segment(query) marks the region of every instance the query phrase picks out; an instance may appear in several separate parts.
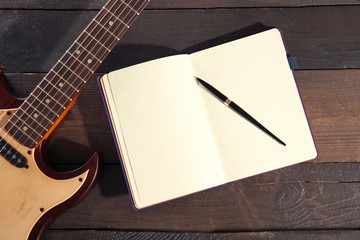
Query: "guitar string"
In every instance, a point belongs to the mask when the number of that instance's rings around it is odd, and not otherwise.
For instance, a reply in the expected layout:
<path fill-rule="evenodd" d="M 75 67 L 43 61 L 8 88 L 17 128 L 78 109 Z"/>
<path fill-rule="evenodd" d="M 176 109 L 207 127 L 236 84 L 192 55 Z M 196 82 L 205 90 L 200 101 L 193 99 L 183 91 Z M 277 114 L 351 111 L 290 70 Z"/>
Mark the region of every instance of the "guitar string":
<path fill-rule="evenodd" d="M 9 145 L 10 145 L 10 149 L 7 151 L 11 151 L 13 148 L 11 143 L 13 142 L 10 141 L 3 146 L 6 147 Z M 10 131 L 12 129 L 10 128 L 9 132 L 6 132 L 6 133 L 3 137 L 0 142 L 1 144 L 1 141 L 7 141 L 4 139 Z M 69 49 L 71 49 L 75 43 L 76 42 L 77 42 L 82 34 L 75 40 L 75 41 L 71 46 Z M 114 2 L 114 6 L 113 4 L 110 9 L 111 9 L 118 3 L 117 0 Z M 106 14 L 104 14 L 104 15 L 100 21 L 102 21 L 106 16 Z M 111 0 L 104 6 L 107 6 L 113 0 Z M 93 21 L 87 26 L 86 30 L 89 26 L 91 26 L 93 22 Z M 101 12 L 100 10 L 99 13 L 97 15 L 94 19 L 98 17 Z M 38 84 L 39 87 L 44 80 Z M 89 51 L 91 52 L 96 45 L 94 45 L 94 47 Z M 66 53 L 60 58 L 62 59 L 66 54 Z M 94 27 L 93 31 L 97 30 L 96 29 L 96 27 Z M 83 42 L 85 42 L 87 38 L 85 38 Z M 3 130 L 6 124 L 5 124 L 1 131 Z M 5 154 L 4 157 L 5 157 L 9 154 Z M 20 139 L 23 135 L 22 135 L 18 138 Z M 90 40 L 89 45 L 91 44 L 91 41 Z M 88 54 L 86 54 L 86 57 L 88 57 Z M 29 105 L 27 109 L 26 110 L 31 106 Z M 14 135 L 18 132 L 17 130 Z M 68 77 L 71 78 L 71 75 Z M 8 121 L 8 123 L 11 119 L 11 118 Z M 12 141 L 15 142 L 15 139 Z M 17 164 L 16 162 L 15 167 Z M 97 53 L 99 51 L 95 52 Z M 35 88 L 34 92 L 36 90 Z M 41 104 L 41 102 L 38 103 Z M 35 106 L 38 107 L 38 106 L 39 105 Z M 23 116 L 23 115 L 24 114 L 20 115 Z M 117 8 L 116 11 L 118 10 Z M 5 161 L 4 162 L 6 165 Z M 101 31 L 100 29 L 99 31 Z M 97 50 L 99 49 L 95 49 Z M 1 167 L 0 169 L 1 171 Z M 69 59 L 70 61 L 70 58 Z"/>
<path fill-rule="evenodd" d="M 3 146 L 6 147 L 12 142 L 10 142 L 6 144 Z M 9 132 L 7 132 L 4 137 L 6 137 L 8 133 L 9 133 L 11 129 L 10 127 Z M 10 149 L 8 151 L 13 149 L 12 145 L 10 145 Z M 111 8 L 118 2 L 116 1 L 115 1 L 113 6 L 111 6 Z M 110 1 L 104 6 L 106 6 L 112 1 Z M 89 25 L 88 27 L 94 22 L 92 21 Z M 40 86 L 43 81 L 37 85 Z M 63 58 L 66 53 L 62 56 L 61 60 Z M 11 117 L 8 121 L 8 122 L 12 120 Z M 19 138 L 20 141 L 22 136 L 22 134 Z M 31 105 L 29 105 L 27 109 L 26 109 L 27 111 L 30 106 Z M 17 134 L 18 131 L 16 131 L 14 135 Z M 4 157 L 5 157 L 9 154 L 5 154 Z M 105 14 L 101 20 L 106 16 Z M 5 126 L 4 124 L 4 127 L 1 129 L 2 131 Z M 87 38 L 85 38 L 84 40 L 85 42 Z M 2 139 L 2 141 L 5 141 L 5 139 Z M 94 30 L 97 28 L 95 27 L 93 30 Z M 74 42 L 78 41 L 79 37 L 78 39 Z M 74 43 L 73 44 L 71 47 L 73 47 Z M 68 77 L 71 78 L 71 75 Z M 24 114 L 21 115 L 21 116 L 22 117 Z M 40 105 L 35 106 L 37 107 Z M 100 13 L 101 12 L 97 13 L 100 14 Z M 95 19 L 97 17 L 96 15 Z M 95 44 L 94 48 L 96 46 Z M 41 102 L 38 103 L 41 104 Z M 16 167 L 16 164 L 15 165 Z"/>
<path fill-rule="evenodd" d="M 9 175 L 11 171 L 6 171 L 4 175 Z M 0 182 L 2 182 L 5 176 L 0 178 Z M 113 46 L 115 42 L 115 39 L 111 44 L 111 46 Z M 100 49 L 95 49 L 97 50 L 96 53 L 97 53 L 102 50 Z M 96 31 L 97 26 L 95 25 L 94 29 L 92 30 Z M 104 14 L 103 18 L 100 20 L 103 20 L 107 14 Z M 100 33 L 101 33 L 101 29 L 100 28 L 97 34 Z M 119 26 L 122 26 L 120 25 L 115 27 L 117 30 Z M 101 37 L 101 40 L 104 35 L 106 36 L 104 33 Z M 133 16 L 130 20 L 130 23 L 133 19 Z M 88 54 L 86 54 L 85 60 L 87 56 L 88 58 Z M 89 26 L 91 25 L 93 21 L 89 24 Z M 117 1 L 115 1 L 114 3 L 115 5 Z M 123 30 L 121 30 L 120 33 L 121 34 Z M 89 43 L 89 47 L 90 45 L 92 43 Z M 96 44 L 94 47 L 96 48 Z M 4 160 L 3 162 L 6 164 Z M 1 128 L 0 133 L 2 130 Z M 116 12 L 118 10 L 117 8 Z M 122 10 L 121 14 L 123 12 Z M 127 13 L 126 17 L 128 15 Z M 70 59 L 69 57 L 68 61 Z M 75 62 L 74 60 L 73 64 Z M 75 68 L 78 69 L 78 67 Z M 86 74 L 88 75 L 90 73 Z M 71 45 L 71 47 L 70 50 L 72 47 Z M 69 77 L 70 78 L 71 74 Z M 111 2 L 110 0 L 109 2 Z M 89 76 L 85 76 L 87 77 Z M 121 6 L 120 7 L 121 9 Z"/>
<path fill-rule="evenodd" d="M 78 68 L 82 67 L 82 65 L 75 65 L 76 68 L 72 71 L 71 67 L 75 64 L 77 63 L 77 59 L 69 57 L 69 59 L 65 62 L 66 63 L 61 65 L 59 70 L 57 71 L 59 72 L 65 68 L 65 70 L 64 74 L 66 74 L 70 72 L 69 79 L 70 80 L 73 75 L 77 75 L 78 79 L 75 77 L 74 81 L 79 80 L 83 81 L 80 75 L 87 69 L 83 68 L 81 72 L 78 71 Z M 107 30 L 107 28 L 100 28 L 97 32 L 95 36 L 98 37 L 98 36 L 103 30 Z M 114 31 L 118 30 L 119 26 L 120 28 L 120 33 L 126 28 L 121 28 L 121 25 L 118 25 Z M 97 30 L 96 28 L 102 26 L 98 24 L 96 25 L 94 29 L 92 29 L 91 33 Z M 80 46 L 84 48 L 84 44 L 88 38 L 88 37 L 82 42 L 82 44 L 78 43 Z M 80 84 L 75 88 L 79 89 L 84 86 L 84 84 L 80 82 Z M 90 72 L 85 72 L 86 74 L 84 78 L 85 79 L 89 77 Z M 112 45 L 117 42 L 118 38 L 114 39 L 110 45 Z M 119 13 L 120 17 L 123 13 L 123 12 L 127 10 L 127 8 L 125 8 Z M 101 41 L 104 36 L 106 37 L 106 32 L 105 34 L 101 35 L 99 40 Z M 108 9 L 112 10 L 113 7 L 116 6 L 116 1 L 115 1 L 113 6 L 112 6 Z M 69 67 L 68 64 L 67 66 L 68 61 L 72 61 L 70 60 L 74 60 Z M 114 12 L 118 11 L 123 5 L 120 5 Z M 101 21 L 106 18 L 106 14 L 101 18 L 100 22 Z M 128 16 L 131 11 L 130 12 L 129 10 L 124 18 Z M 129 23 L 132 21 L 135 16 L 135 15 L 131 18 Z M 86 59 L 90 56 L 87 53 L 85 59 Z M 98 41 L 100 45 L 101 43 L 96 39 L 94 40 Z M 48 83 L 45 88 L 50 85 Z M 77 93 L 73 91 L 71 94 Z M 101 51 L 101 48 L 99 48 L 98 51 Z M 106 52 L 102 54 L 109 54 Z M 50 80 L 51 82 L 54 78 L 54 77 Z M 135 4 L 139 3 L 138 2 L 137 0 Z M 91 45 L 92 41 L 88 44 Z M 58 61 L 61 62 L 62 58 Z M 81 48 L 77 48 L 78 51 Z M 80 74 L 76 74 L 77 71 Z M 58 82 L 54 85 L 56 85 L 60 82 Z M 124 1 L 121 2 L 125 3 Z M 75 81 L 73 84 L 76 83 Z M 92 37 L 92 35 L 89 36 Z M 64 56 L 66 55 L 65 53 Z"/>
<path fill-rule="evenodd" d="M 94 47 L 97 51 L 98 50 L 95 54 L 97 54 L 99 50 L 101 50 L 100 48 L 96 49 L 96 45 L 90 50 L 89 54 L 91 52 Z M 129 23 L 130 23 L 135 19 L 133 18 L 137 16 L 135 15 L 134 15 L 130 18 Z M 106 12 L 101 19 L 100 22 L 107 17 L 107 16 Z M 116 5 L 117 1 L 115 1 L 114 4 L 108 9 L 112 10 L 112 8 Z M 125 7 L 118 16 L 121 17 L 122 13 L 127 9 Z M 97 27 L 96 25 L 92 31 L 92 32 L 98 29 L 95 29 L 100 26 L 98 24 Z M 119 10 L 123 5 L 120 5 L 116 10 L 115 12 Z M 120 23 L 117 27 L 116 25 L 116 29 L 117 31 L 120 26 L 121 28 L 121 24 Z M 128 11 L 128 12 L 124 18 L 124 19 L 128 16 L 131 11 Z M 104 33 L 102 36 L 101 34 L 100 40 L 105 36 L 107 36 Z M 101 33 L 102 29 L 100 28 L 96 36 L 100 33 Z M 144 3 L 140 5 L 140 9 L 138 11 L 142 8 L 145 2 Z M 86 37 L 82 43 L 86 42 L 86 41 L 88 37 Z M 111 44 L 112 45 L 116 42 L 116 38 Z M 73 45 L 78 41 L 76 40 L 72 46 L 69 48 L 71 49 Z M 92 21 L 89 25 L 88 28 L 94 22 Z M 121 32 L 126 28 L 123 28 L 120 32 L 119 34 L 121 34 Z M 110 1 L 104 6 L 107 7 L 108 3 L 112 2 Z M 85 59 L 90 55 L 88 54 L 87 53 Z M 134 6 L 139 2 L 137 1 Z M 91 42 L 89 42 L 89 45 L 91 45 Z M 89 72 L 86 76 L 87 78 L 88 76 Z M 96 19 L 98 15 L 94 18 L 95 19 Z M 76 71 L 78 67 L 74 70 Z M 71 73 L 69 77 L 70 79 L 71 75 Z M 66 54 L 65 52 L 64 57 Z M 130 0 L 129 4 L 131 2 Z M 82 46 L 83 48 L 85 47 L 83 46 Z M 61 57 L 60 61 L 62 59 Z M 67 59 L 70 60 L 70 59 L 71 58 Z M 122 2 L 124 3 L 123 0 Z M 101 13 L 100 11 L 99 14 Z M 73 64 L 75 63 L 74 61 Z M 82 73 L 84 70 L 83 68 L 83 70 Z M 106 28 L 105 30 L 107 30 Z M 110 18 L 111 20 L 111 17 Z M 106 55 L 106 52 L 105 53 Z"/>
<path fill-rule="evenodd" d="M 70 67 L 67 65 L 69 61 L 74 60 L 72 61 L 76 61 L 76 59 L 71 57 L 69 57 L 67 61 L 62 61 L 68 52 L 68 50 L 63 56 L 51 70 L 50 73 L 52 72 L 56 73 L 58 72 L 60 73 L 64 68 L 65 70 L 64 75 L 69 73 L 71 71 L 72 64 Z M 76 42 L 79 46 L 76 47 L 76 50 L 79 50 L 80 47 L 87 47 L 83 45 L 91 36 L 92 36 L 93 32 L 97 31 L 96 36 L 101 32 L 101 29 L 98 31 L 97 27 L 101 27 L 98 24 L 91 32 L 90 30 L 90 35 L 85 37 L 81 44 L 79 42 L 79 38 L 75 41 L 71 47 L 73 49 Z M 38 86 L 42 85 L 45 80 L 45 87 L 43 88 L 47 89 L 50 85 L 54 85 L 52 86 L 54 87 L 50 86 L 50 92 L 55 89 L 59 82 L 52 84 L 55 76 L 54 76 L 50 79 L 48 74 L 45 78 Z M 62 93 L 61 90 L 55 94 L 62 96 L 59 99 L 59 100 L 64 98 L 65 97 L 69 98 L 67 99 L 71 101 L 73 100 L 66 96 L 76 94 L 76 92 L 72 91 L 69 95 L 68 91 L 71 87 L 67 86 L 68 87 L 64 92 L 66 93 Z M 84 81 L 81 76 L 76 74 L 77 70 L 76 68 L 75 72 L 71 72 L 68 78 L 68 80 L 65 80 L 65 83 L 69 83 L 74 75 L 78 76 L 78 78 L 75 76 L 74 83 L 73 84 L 80 80 L 84 82 Z M 36 101 L 31 102 L 29 99 L 27 102 L 28 106 L 27 111 L 31 106 L 35 111 L 37 107 L 42 104 L 45 105 L 41 100 L 40 102 L 38 98 L 34 100 L 38 100 L 38 104 L 34 108 L 34 104 L 32 104 Z M 109 4 L 113 1 L 109 1 L 105 6 L 112 10 L 112 9 L 115 5 L 115 8 L 119 2 L 115 1 L 109 8 Z M 59 110 L 55 112 L 53 111 L 57 116 L 58 118 L 61 112 L 61 109 L 59 109 Z M 93 20 L 86 29 L 88 29 L 95 23 Z M 103 15 L 100 21 L 107 17 L 107 13 Z M 30 141 L 33 139 L 27 138 L 24 144 L 27 144 L 30 139 Z M 24 137 L 24 133 L 23 132 L 19 138 L 20 140 Z M 60 68 L 56 71 L 55 72 L 54 68 L 60 66 Z M 88 71 L 85 77 L 86 79 L 90 73 Z M 78 92 L 79 87 L 80 85 L 76 87 L 76 91 Z M 88 58 L 90 54 L 86 54 L 85 58 Z M 101 58 L 107 53 L 102 53 L 102 54 Z M 44 91 L 40 91 L 40 95 L 44 93 Z M 81 75 L 84 71 L 86 69 L 82 69 L 84 70 L 79 74 Z M 61 76 L 63 81 L 65 76 Z M 93 43 L 94 42 L 90 41 L 89 45 Z M 21 117 L 25 116 L 22 112 Z M 126 8 L 120 13 L 121 15 L 125 9 L 126 11 Z M 116 31 L 118 28 L 120 26 L 116 26 Z M 82 60 L 79 64 L 83 64 Z M 115 10 L 118 11 L 119 7 Z M 37 143 L 36 141 L 32 141 L 32 142 Z M 34 97 L 37 94 L 33 94 Z M 28 120 L 31 117 L 27 117 Z M 96 48 L 96 45 L 93 46 Z M 98 49 L 101 51 L 101 48 Z M 45 120 L 43 119 L 42 123 Z M 122 5 L 120 5 L 120 9 Z M 92 49 L 90 49 L 91 53 Z M 93 18 L 96 19 L 97 17 Z"/>
<path fill-rule="evenodd" d="M 111 29 L 105 28 L 98 24 L 94 21 L 102 11 L 100 11 L 93 21 L 88 25 L 87 30 L 91 25 L 91 24 L 95 23 L 97 25 L 92 29 L 91 33 L 97 30 L 98 27 L 101 27 L 95 36 L 98 37 L 98 34 L 104 29 L 107 31 Z M 88 40 L 90 36 L 86 36 L 85 38 L 80 45 L 77 41 L 79 38 L 73 43 L 69 49 L 71 49 L 74 45 L 76 42 L 79 45 L 76 50 L 78 50 L 82 47 L 87 48 L 81 45 Z M 109 8 L 110 11 L 112 11 L 112 8 L 119 2 L 116 0 L 110 8 L 107 5 L 113 1 L 110 0 L 103 8 Z M 107 16 L 111 13 L 106 13 L 101 17 L 100 22 L 101 23 L 106 17 L 110 17 L 111 20 L 111 16 Z M 121 0 L 122 4 L 120 4 L 118 8 L 114 11 L 116 12 L 123 7 L 125 2 Z M 96 56 L 98 53 L 98 51 L 101 51 L 101 48 L 96 49 L 96 45 L 94 45 L 94 47 L 89 51 L 91 52 L 95 47 L 95 50 L 99 50 L 95 53 Z M 121 18 L 123 13 L 123 12 L 128 9 L 125 7 L 118 16 Z M 136 16 L 137 15 L 133 15 L 130 19 L 128 24 L 132 22 Z M 114 31 L 119 30 L 118 28 L 121 27 L 121 21 L 118 26 L 114 26 L 117 28 Z M 106 32 L 105 34 L 101 35 L 99 40 L 101 41 L 104 36 L 106 36 Z M 124 19 L 132 12 L 129 10 L 125 17 L 122 19 Z M 78 68 L 82 65 L 78 65 L 74 71 L 77 72 Z M 90 53 L 86 53 L 85 60 L 88 56 L 89 58 Z M 111 44 L 112 46 L 116 41 L 117 39 L 114 39 Z M 61 66 L 60 70 L 67 67 L 64 65 L 62 66 Z M 64 74 L 71 70 L 69 69 L 65 69 L 65 73 Z M 63 59 L 63 57 L 68 53 L 67 51 L 59 61 Z M 89 77 L 88 76 L 91 72 L 88 72 L 85 78 Z M 73 74 L 71 73 L 68 78 L 70 79 Z M 140 5 L 139 13 L 141 8 L 144 4 Z M 77 59 L 73 59 L 75 60 L 71 66 L 75 63 Z M 65 62 L 67 63 L 71 58 L 70 56 L 69 59 Z M 135 6 L 140 1 L 136 1 Z M 84 68 L 80 74 L 81 75 L 85 69 Z M 123 28 L 120 32 L 121 35 L 121 32 L 126 28 Z M 90 40 L 89 44 L 90 46 L 92 42 Z M 104 52 L 102 58 L 106 53 L 108 52 Z M 81 84 L 77 87 L 79 87 L 85 84 Z M 48 83 L 45 88 L 50 85 Z M 50 91 L 54 89 L 54 87 L 52 87 Z M 132 0 L 128 3 L 131 4 Z M 50 81 L 54 79 L 54 77 L 50 80 Z M 23 136 L 22 134 L 20 138 Z M 39 84 L 40 85 L 43 81 Z M 75 93 L 74 91 L 72 94 Z M 23 116 L 24 114 L 20 115 Z M 77 80 L 76 77 L 75 80 Z"/>
<path fill-rule="evenodd" d="M 112 10 L 112 9 L 117 2 L 115 1 L 113 6 L 112 6 L 109 8 L 107 4 L 106 7 L 107 7 L 111 10 Z M 100 21 L 103 21 L 107 16 L 107 14 L 103 15 L 103 16 Z M 93 30 L 93 31 L 98 30 L 98 29 L 95 29 L 100 26 L 98 24 Z M 100 28 L 97 34 L 97 35 L 103 30 L 101 29 Z M 120 13 L 120 17 L 122 14 L 126 9 L 126 8 Z M 122 25 L 118 25 L 117 27 L 116 25 L 116 30 L 118 30 L 119 26 L 122 27 L 120 26 Z M 130 11 L 126 15 L 125 17 L 129 15 Z M 87 53 L 85 58 L 89 56 L 89 53 L 88 55 Z M 86 38 L 85 37 L 84 42 L 88 39 Z M 104 35 L 100 37 L 106 36 L 106 35 L 104 33 Z M 86 77 L 88 77 L 88 74 L 90 73 L 87 73 Z M 117 8 L 116 10 L 117 12 L 119 8 Z M 111 43 L 112 45 L 115 41 L 114 39 L 113 43 Z M 70 57 L 68 60 L 72 60 Z M 123 5 L 120 5 L 120 9 L 122 6 Z M 69 77 L 71 80 L 71 75 Z M 132 21 L 132 18 L 129 20 Z M 83 45 L 82 45 L 83 47 L 85 46 Z M 77 70 L 76 68 L 75 72 Z M 121 33 L 122 29 L 120 32 Z M 83 68 L 83 70 L 82 73 L 84 70 Z M 96 47 L 95 45 L 94 47 Z M 99 50 L 101 50 L 100 48 Z M 75 63 L 74 61 L 73 63 Z M 91 45 L 91 42 L 90 43 Z"/>

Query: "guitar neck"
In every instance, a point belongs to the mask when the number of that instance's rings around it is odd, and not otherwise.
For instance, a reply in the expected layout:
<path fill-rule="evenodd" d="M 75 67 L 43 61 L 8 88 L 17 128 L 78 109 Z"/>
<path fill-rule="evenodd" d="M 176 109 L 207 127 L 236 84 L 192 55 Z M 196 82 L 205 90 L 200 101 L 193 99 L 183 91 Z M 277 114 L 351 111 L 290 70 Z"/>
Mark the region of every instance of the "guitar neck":
<path fill-rule="evenodd" d="M 13 115 L 5 125 L 5 129 L 21 143 L 29 148 L 33 148 L 40 142 L 50 129 L 72 102 L 92 75 L 115 46 L 117 43 L 147 4 L 150 0 L 110 0 L 100 11 L 92 21 L 39 84 L 26 100 Z"/>

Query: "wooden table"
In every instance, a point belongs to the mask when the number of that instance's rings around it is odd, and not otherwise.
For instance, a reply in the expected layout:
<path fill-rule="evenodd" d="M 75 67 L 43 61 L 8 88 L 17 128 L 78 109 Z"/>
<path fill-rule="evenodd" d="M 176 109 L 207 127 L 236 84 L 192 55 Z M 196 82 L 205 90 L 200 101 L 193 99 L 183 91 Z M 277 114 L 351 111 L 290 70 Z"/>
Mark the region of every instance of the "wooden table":
<path fill-rule="evenodd" d="M 86 86 L 65 123 L 58 131 L 51 142 L 49 156 L 55 169 L 68 170 L 82 164 L 97 150 L 103 154 L 104 167 L 101 179 L 90 195 L 76 206 L 59 217 L 50 228 L 46 239 L 174 239 L 359 239 L 360 215 L 360 116 L 360 3 L 355 0 L 294 1 L 266 0 L 243 1 L 227 0 L 153 0 Z M 254 32 L 269 25 L 282 29 L 289 54 L 297 57 L 301 68 L 295 74 L 320 155 L 318 159 L 239 181 L 158 205 L 141 211 L 136 211 L 132 208 L 108 123 L 95 78 L 102 73 L 148 60 L 184 52 L 190 52 Z M 80 33 L 106 1 L 103 0 L 54 1 L 26 0 L 6 1 L 0 0 L 0 60 L 6 68 L 6 75 L 17 96 L 26 97 Z"/>

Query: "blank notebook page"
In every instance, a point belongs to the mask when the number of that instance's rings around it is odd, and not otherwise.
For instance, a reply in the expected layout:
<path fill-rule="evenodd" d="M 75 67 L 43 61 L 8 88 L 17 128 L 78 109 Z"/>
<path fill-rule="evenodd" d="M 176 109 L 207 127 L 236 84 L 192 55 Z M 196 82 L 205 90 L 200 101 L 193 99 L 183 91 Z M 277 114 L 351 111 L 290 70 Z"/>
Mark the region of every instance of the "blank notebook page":
<path fill-rule="evenodd" d="M 192 54 L 191 58 L 194 70 L 197 76 L 209 83 L 241 107 L 262 124 L 271 132 L 287 144 L 285 147 L 273 139 L 219 101 L 202 88 L 201 92 L 218 149 L 228 181 L 232 181 L 278 168 L 315 158 L 317 153 L 292 71 L 290 70 L 285 49 L 280 32 L 276 28 L 255 35 Z"/>
<path fill-rule="evenodd" d="M 113 72 L 108 75 L 109 83 L 106 90 L 108 99 L 112 102 L 111 112 L 124 160 L 124 166 L 127 173 L 130 187 L 133 194 L 136 207 L 140 208 L 222 184 L 226 182 L 222 167 L 196 81 L 195 81 L 190 59 L 188 55 L 178 55 L 148 62 Z"/>

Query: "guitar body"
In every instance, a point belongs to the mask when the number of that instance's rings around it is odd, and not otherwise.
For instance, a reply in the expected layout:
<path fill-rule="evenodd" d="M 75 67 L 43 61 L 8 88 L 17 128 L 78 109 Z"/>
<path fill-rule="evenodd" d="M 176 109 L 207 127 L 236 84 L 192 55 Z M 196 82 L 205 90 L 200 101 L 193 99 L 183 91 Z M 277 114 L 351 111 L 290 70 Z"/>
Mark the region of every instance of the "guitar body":
<path fill-rule="evenodd" d="M 46 163 L 46 149 L 48 140 L 61 124 L 85 84 L 115 46 L 150 0 L 131 1 L 119 0 L 109 0 L 65 53 L 32 92 L 27 99 L 20 99 L 13 97 L 0 67 L 0 240 L 38 240 L 43 238 L 46 230 L 55 218 L 64 211 L 75 204 L 84 197 L 94 185 L 99 176 L 100 168 L 99 156 L 96 152 L 92 157 L 83 167 L 68 173 L 61 173 L 51 170 Z"/>
<path fill-rule="evenodd" d="M 85 196 L 94 185 L 99 176 L 100 168 L 99 156 L 96 152 L 89 161 L 82 167 L 74 171 L 65 173 L 56 172 L 48 168 L 44 157 L 46 153 L 46 144 L 48 139 L 60 125 L 68 110 L 67 110 L 54 125 L 50 132 L 34 149 L 30 149 L 20 143 L 4 131 L 0 131 L 0 137 L 6 141 L 15 149 L 27 159 L 27 168 L 18 168 L 6 161 L 2 155 L 0 155 L 0 239 L 12 240 L 35 239 L 42 239 L 47 228 L 58 215 L 70 207 L 74 205 Z M 4 76 L 0 69 L 0 129 L 1 129 L 11 116 L 21 104 L 22 100 L 14 97 L 10 94 L 9 89 Z"/>

